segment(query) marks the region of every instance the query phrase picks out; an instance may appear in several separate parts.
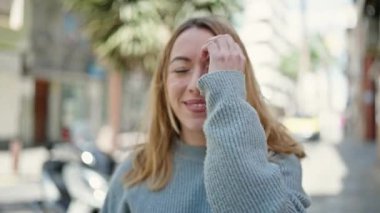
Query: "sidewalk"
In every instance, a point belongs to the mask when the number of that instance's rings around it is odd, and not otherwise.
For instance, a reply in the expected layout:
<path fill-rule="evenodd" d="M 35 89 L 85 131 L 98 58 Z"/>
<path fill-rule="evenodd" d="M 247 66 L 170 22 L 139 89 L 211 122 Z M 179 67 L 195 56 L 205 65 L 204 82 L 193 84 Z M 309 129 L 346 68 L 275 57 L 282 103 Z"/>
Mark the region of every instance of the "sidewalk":
<path fill-rule="evenodd" d="M 42 191 L 40 187 L 41 173 L 42 165 L 47 157 L 47 153 L 45 149 L 41 147 L 31 148 L 24 149 L 20 157 L 19 172 L 18 174 L 13 174 L 10 153 L 7 151 L 0 151 L 0 212 L 39 212 L 33 209 L 37 208 L 36 202 L 42 200 Z M 23 211 L 27 209 L 29 211 Z"/>
<path fill-rule="evenodd" d="M 308 156 L 302 162 L 304 178 L 303 183 L 306 192 L 311 196 L 312 204 L 308 211 L 310 213 L 322 213 L 326 212 L 341 213 L 367 213 L 380 212 L 380 165 L 377 164 L 376 151 L 376 144 L 359 141 L 348 138 L 340 142 L 333 142 L 325 141 L 304 143 L 305 148 Z M 0 150 L 0 212 L 41 212 L 38 207 L 37 202 L 44 198 L 40 186 L 41 170 L 42 164 L 47 157 L 47 152 L 42 148 L 28 148 L 23 151 L 20 163 L 20 175 L 12 175 L 10 156 L 8 152 Z"/>
<path fill-rule="evenodd" d="M 321 213 L 325 212 L 344 213 L 367 213 L 380 212 L 380 167 L 376 155 L 376 144 L 356 140 L 352 138 L 347 138 L 339 142 L 322 141 L 313 143 L 304 143 L 308 157 L 302 161 L 304 175 L 303 186 L 312 199 L 312 205 L 308 211 L 310 213 Z"/>

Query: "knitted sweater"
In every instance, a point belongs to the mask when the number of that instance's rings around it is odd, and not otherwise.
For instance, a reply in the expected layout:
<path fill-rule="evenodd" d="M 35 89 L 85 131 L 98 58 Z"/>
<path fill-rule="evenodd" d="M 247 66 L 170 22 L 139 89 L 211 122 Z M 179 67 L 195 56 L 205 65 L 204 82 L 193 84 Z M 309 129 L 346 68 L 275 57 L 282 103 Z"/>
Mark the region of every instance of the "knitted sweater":
<path fill-rule="evenodd" d="M 207 142 L 207 147 L 196 147 L 184 144 L 178 138 L 175 142 L 174 155 L 174 170 L 170 182 L 161 190 L 157 192 L 150 191 L 145 183 L 130 187 L 123 187 L 123 176 L 131 167 L 131 161 L 127 160 L 116 170 L 110 184 L 109 191 L 102 210 L 103 213 L 131 212 L 144 213 L 156 212 L 161 213 L 190 213 L 227 212 L 231 213 L 256 212 L 276 212 L 280 213 L 293 212 L 305 212 L 310 203 L 309 197 L 305 193 L 302 187 L 302 174 L 300 162 L 295 155 L 277 154 L 268 154 L 265 133 L 255 109 L 246 100 L 244 75 L 236 71 L 215 72 L 202 76 L 198 83 L 199 88 L 206 99 L 207 107 L 207 118 L 204 125 L 204 130 Z"/>

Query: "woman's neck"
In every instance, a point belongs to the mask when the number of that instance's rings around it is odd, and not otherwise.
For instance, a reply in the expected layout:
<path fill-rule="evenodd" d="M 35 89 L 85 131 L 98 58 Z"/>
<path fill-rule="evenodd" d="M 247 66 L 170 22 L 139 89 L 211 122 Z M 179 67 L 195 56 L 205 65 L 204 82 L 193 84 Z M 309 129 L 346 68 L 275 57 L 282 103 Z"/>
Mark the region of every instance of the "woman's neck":
<path fill-rule="evenodd" d="M 203 131 L 197 131 L 187 130 L 183 129 L 180 136 L 181 138 L 184 142 L 185 143 L 192 146 L 206 146 L 206 139 Z"/>

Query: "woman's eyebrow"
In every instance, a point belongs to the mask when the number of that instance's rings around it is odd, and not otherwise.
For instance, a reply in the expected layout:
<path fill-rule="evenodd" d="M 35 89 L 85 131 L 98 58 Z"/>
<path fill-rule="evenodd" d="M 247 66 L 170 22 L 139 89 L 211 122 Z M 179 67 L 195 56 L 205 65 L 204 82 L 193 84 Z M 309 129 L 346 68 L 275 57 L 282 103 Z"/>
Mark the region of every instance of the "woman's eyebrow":
<path fill-rule="evenodd" d="M 173 58 L 170 62 L 170 64 L 174 62 L 175 61 L 180 60 L 188 62 L 191 62 L 191 59 L 187 57 L 183 56 L 177 56 Z"/>

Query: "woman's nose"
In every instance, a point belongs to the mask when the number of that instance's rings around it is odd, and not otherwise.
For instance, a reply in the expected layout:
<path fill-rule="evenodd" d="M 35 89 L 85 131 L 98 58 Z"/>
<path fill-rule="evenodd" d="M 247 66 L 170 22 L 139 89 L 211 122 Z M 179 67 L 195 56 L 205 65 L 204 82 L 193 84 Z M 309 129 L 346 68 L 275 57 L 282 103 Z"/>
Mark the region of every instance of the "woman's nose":
<path fill-rule="evenodd" d="M 192 93 L 196 95 L 200 95 L 200 92 L 198 86 L 198 81 L 201 76 L 205 74 L 205 73 L 202 69 L 198 68 L 193 71 L 188 87 L 191 94 Z"/>

